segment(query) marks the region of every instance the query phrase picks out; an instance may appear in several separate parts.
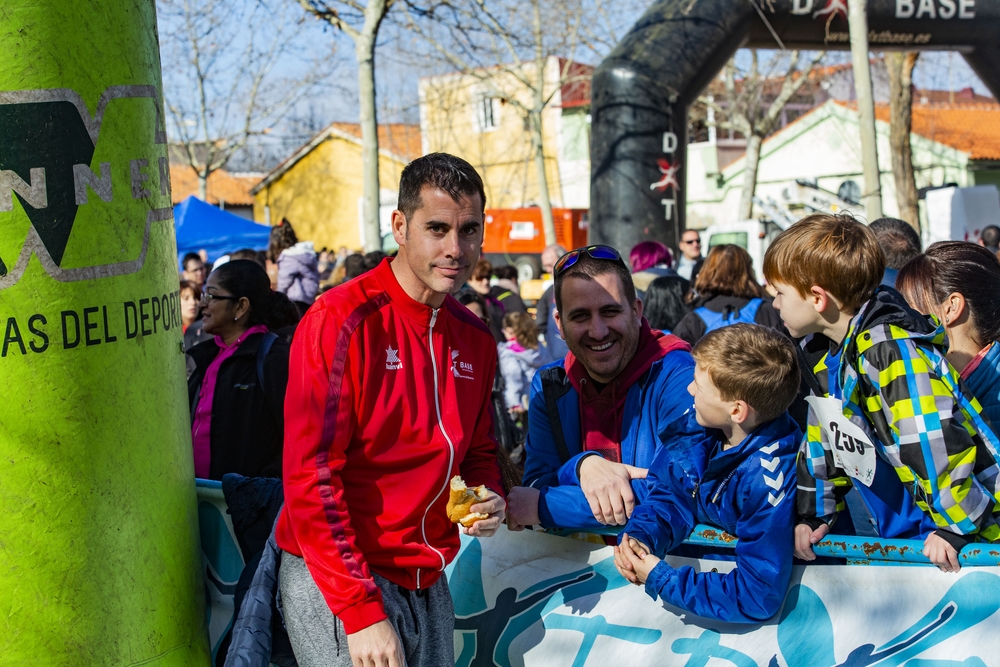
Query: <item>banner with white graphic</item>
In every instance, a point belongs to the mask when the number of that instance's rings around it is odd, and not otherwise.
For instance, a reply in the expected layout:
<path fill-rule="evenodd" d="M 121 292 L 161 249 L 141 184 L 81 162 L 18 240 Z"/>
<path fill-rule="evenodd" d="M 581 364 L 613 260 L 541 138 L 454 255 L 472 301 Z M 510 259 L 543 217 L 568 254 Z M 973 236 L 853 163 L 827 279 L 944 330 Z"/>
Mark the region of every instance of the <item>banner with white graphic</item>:
<path fill-rule="evenodd" d="M 1000 636 L 1000 567 L 965 567 L 958 575 L 942 573 L 932 566 L 796 566 L 783 609 L 769 622 L 756 625 L 724 624 L 693 616 L 649 597 L 642 588 L 630 584 L 615 570 L 612 548 L 530 531 L 512 534 L 503 527 L 495 537 L 480 540 L 463 537 L 463 549 L 447 571 L 456 613 L 456 666 L 569 667 L 626 665 L 693 667 L 980 667 L 996 665 Z M 698 571 L 730 571 L 732 562 L 667 558 L 673 566 L 691 565 Z"/>

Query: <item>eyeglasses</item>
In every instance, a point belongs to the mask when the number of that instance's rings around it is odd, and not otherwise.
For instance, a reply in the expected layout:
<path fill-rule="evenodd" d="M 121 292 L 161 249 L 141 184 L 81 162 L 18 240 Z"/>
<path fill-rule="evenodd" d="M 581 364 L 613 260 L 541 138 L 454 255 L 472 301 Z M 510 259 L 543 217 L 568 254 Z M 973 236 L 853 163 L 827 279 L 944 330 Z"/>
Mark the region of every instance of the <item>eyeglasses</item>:
<path fill-rule="evenodd" d="M 701 243 L 700 237 L 699 239 L 688 240 L 684 240 L 680 242 L 683 244 L 696 244 L 700 245 Z"/>
<path fill-rule="evenodd" d="M 206 292 L 203 292 L 200 301 L 203 302 L 209 302 L 219 300 L 224 300 L 239 301 L 240 297 L 220 295 L 218 295 Z"/>
<path fill-rule="evenodd" d="M 559 259 L 554 266 L 553 271 L 554 276 L 557 276 L 564 272 L 577 263 L 584 253 L 593 259 L 619 262 L 625 264 L 619 252 L 615 249 L 609 246 L 603 245 L 593 245 L 570 251 Z"/>

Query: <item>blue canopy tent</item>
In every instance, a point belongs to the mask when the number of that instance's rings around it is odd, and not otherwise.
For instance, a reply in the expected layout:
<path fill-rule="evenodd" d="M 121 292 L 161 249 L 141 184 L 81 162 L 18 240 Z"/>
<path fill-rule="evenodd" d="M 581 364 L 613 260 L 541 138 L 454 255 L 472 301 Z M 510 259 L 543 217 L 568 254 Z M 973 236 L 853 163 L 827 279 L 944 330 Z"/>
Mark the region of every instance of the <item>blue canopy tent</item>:
<path fill-rule="evenodd" d="M 179 261 L 187 252 L 197 252 L 203 248 L 207 253 L 209 262 L 214 262 L 220 257 L 234 251 L 245 248 L 260 250 L 267 248 L 271 227 L 251 222 L 191 196 L 174 207 L 174 218 L 178 257 Z"/>

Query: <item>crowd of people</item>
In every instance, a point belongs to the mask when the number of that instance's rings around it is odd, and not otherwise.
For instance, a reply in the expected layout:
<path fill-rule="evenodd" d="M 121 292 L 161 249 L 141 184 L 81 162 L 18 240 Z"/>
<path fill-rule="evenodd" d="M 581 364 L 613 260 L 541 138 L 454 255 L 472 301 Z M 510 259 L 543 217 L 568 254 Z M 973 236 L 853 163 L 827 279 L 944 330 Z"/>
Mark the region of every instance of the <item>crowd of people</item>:
<path fill-rule="evenodd" d="M 194 464 L 197 476 L 218 480 L 227 474 L 283 478 L 284 504 L 274 528 L 284 623 L 299 665 L 452 665 L 454 613 L 443 570 L 459 551 L 459 532 L 479 538 L 528 527 L 609 535 L 620 575 L 678 610 L 718 621 L 758 624 L 778 613 L 796 560 L 815 561 L 813 546 L 832 532 L 921 540 L 928 560 L 947 573 L 960 570 L 959 552 L 970 542 L 1000 542 L 1000 437 L 992 426 L 1000 416 L 1000 267 L 995 248 L 962 241 L 937 243 L 924 250 L 910 225 L 888 218 L 866 225 L 846 215 L 813 214 L 775 238 L 758 268 L 738 245 L 719 245 L 702 257 L 699 232 L 684 231 L 678 256 L 658 241 L 642 242 L 625 257 L 612 247 L 546 248 L 541 260 L 552 281 L 528 314 L 513 267 L 494 267 L 480 257 L 487 195 L 473 166 L 451 155 L 432 154 L 413 161 L 402 173 L 391 232 L 400 249 L 395 256 L 316 252 L 282 221 L 265 256 L 235 253 L 206 274 L 204 258 L 186 256 L 180 291 L 185 328 L 207 338 L 188 347 Z M 698 555 L 682 542 L 699 522 L 718 527 L 739 539 L 731 573 L 670 566 L 666 554 Z M 483 518 L 468 525 L 451 523 L 445 511 L 450 479 L 486 489 L 469 511 Z"/>

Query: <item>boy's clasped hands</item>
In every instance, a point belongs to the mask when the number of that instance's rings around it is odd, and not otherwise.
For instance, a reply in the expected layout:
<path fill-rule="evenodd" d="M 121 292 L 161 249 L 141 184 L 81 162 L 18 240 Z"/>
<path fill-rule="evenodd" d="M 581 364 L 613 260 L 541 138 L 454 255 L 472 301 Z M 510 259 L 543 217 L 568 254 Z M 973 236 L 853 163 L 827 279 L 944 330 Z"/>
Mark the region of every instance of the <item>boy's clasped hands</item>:
<path fill-rule="evenodd" d="M 650 552 L 649 548 L 637 540 L 629 537 L 627 533 L 622 536 L 621 543 L 614 547 L 615 564 L 620 574 L 630 582 L 636 585 L 643 585 L 647 580 L 651 571 L 662 560 Z"/>

